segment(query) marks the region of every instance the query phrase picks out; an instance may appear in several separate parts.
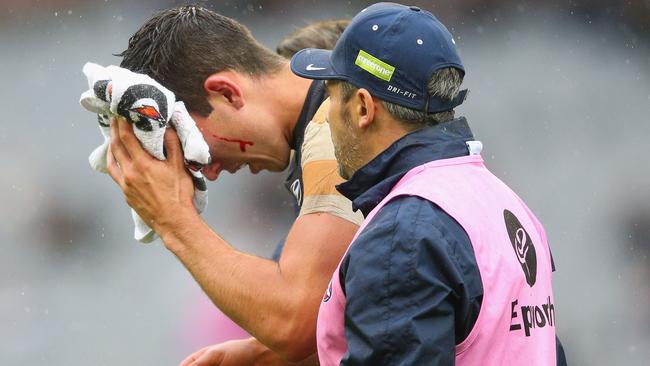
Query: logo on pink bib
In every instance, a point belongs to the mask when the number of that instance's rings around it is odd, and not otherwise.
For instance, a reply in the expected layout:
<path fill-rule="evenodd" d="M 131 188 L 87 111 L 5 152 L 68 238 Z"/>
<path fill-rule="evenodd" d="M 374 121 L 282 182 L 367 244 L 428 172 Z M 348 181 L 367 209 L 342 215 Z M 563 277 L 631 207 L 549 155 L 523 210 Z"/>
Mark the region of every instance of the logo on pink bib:
<path fill-rule="evenodd" d="M 515 215 L 511 212 L 507 210 L 504 210 L 504 217 L 507 231 L 517 258 L 524 272 L 526 280 L 530 287 L 533 287 L 536 281 L 537 269 L 537 260 L 535 248 L 529 235 Z"/>
<path fill-rule="evenodd" d="M 332 283 L 331 280 L 326 291 L 323 298 L 323 302 L 327 302 L 331 299 L 332 293 Z"/>

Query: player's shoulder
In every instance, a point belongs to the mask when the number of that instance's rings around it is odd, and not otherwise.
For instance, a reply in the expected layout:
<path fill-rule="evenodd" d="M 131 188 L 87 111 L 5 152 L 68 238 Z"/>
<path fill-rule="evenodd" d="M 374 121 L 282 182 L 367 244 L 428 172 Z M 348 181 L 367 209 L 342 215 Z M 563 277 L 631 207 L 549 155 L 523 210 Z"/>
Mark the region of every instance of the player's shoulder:
<path fill-rule="evenodd" d="M 311 123 L 319 124 L 323 124 L 327 122 L 327 118 L 329 110 L 330 103 L 330 99 L 326 98 L 321 104 L 314 115 L 311 121 Z"/>
<path fill-rule="evenodd" d="M 336 166 L 336 159 L 334 153 L 334 147 L 331 138 L 330 128 L 327 122 L 327 117 L 329 106 L 329 99 L 326 99 L 321 105 L 316 113 L 305 129 L 304 141 L 302 145 L 301 164 L 303 168 L 310 163 L 320 161 L 329 161 L 328 166 Z"/>
<path fill-rule="evenodd" d="M 336 186 L 344 181 L 339 174 L 327 117 L 329 106 L 329 99 L 326 99 L 315 114 L 306 128 L 301 153 L 301 163 L 304 192 L 304 198 L 300 215 L 318 212 L 323 213 L 329 213 L 347 220 L 358 225 L 364 220 L 360 212 L 353 213 L 351 202 L 336 190 Z"/>

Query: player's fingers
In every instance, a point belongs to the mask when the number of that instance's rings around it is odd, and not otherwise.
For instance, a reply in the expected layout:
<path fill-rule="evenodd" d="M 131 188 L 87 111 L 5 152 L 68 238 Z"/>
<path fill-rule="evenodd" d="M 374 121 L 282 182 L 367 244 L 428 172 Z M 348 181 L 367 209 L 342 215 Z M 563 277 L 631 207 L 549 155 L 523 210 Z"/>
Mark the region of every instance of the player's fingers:
<path fill-rule="evenodd" d="M 120 186 L 122 186 L 123 180 L 123 176 L 120 168 L 116 161 L 110 148 L 110 146 L 107 155 L 107 168 L 109 176 Z"/>
<path fill-rule="evenodd" d="M 120 166 L 123 166 L 131 161 L 130 155 L 126 149 L 119 136 L 119 131 L 117 119 L 113 119 L 111 125 L 111 137 L 110 150 L 116 161 Z"/>
<path fill-rule="evenodd" d="M 217 366 L 221 365 L 224 358 L 224 353 L 217 351 L 213 349 L 209 349 L 204 353 L 195 361 L 190 366 Z"/>
<path fill-rule="evenodd" d="M 184 156 L 180 141 L 175 129 L 171 128 L 167 128 L 165 132 L 164 139 L 164 144 L 168 160 L 182 164 L 183 164 L 184 160 Z"/>
<path fill-rule="evenodd" d="M 122 117 L 117 117 L 112 125 L 115 124 L 117 125 L 118 136 L 124 148 L 128 153 L 131 158 L 135 160 L 140 159 L 147 159 L 152 158 L 142 147 L 139 141 L 135 135 L 133 131 L 133 127 L 127 120 Z M 118 160 L 119 163 L 119 157 Z"/>
<path fill-rule="evenodd" d="M 179 366 L 189 366 L 193 363 L 202 355 L 207 351 L 208 347 L 199 350 L 185 358 L 180 364 Z"/>

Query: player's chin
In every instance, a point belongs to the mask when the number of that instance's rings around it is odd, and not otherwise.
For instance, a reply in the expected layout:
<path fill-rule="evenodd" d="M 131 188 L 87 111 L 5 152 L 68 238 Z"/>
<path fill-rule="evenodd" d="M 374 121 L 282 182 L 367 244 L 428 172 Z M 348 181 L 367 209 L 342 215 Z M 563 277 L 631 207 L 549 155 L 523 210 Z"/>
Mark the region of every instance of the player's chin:
<path fill-rule="evenodd" d="M 209 181 L 216 181 L 222 171 L 220 168 L 219 170 L 214 171 L 216 170 L 209 171 L 203 170 L 202 172 L 205 178 Z"/>
<path fill-rule="evenodd" d="M 212 182 L 216 181 L 216 180 L 218 176 L 210 176 L 204 175 L 204 176 L 208 181 Z"/>
<path fill-rule="evenodd" d="M 248 167 L 251 174 L 255 175 L 259 173 L 262 169 L 258 167 L 254 166 L 256 165 L 249 164 Z"/>

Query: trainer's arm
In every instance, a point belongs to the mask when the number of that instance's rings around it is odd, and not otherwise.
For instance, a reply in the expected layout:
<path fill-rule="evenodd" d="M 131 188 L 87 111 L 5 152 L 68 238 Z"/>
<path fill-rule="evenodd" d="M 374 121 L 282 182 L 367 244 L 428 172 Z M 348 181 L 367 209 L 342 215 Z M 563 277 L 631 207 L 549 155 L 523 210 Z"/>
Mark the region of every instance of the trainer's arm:
<path fill-rule="evenodd" d="M 456 230 L 447 219 L 444 213 L 431 203 L 418 197 L 404 196 L 396 198 L 381 209 L 372 222 L 354 242 L 342 264 L 340 276 L 344 278 L 344 290 L 346 294 L 345 321 L 345 338 L 348 349 L 341 362 L 341 366 L 382 365 L 414 366 L 421 365 L 454 365 L 456 345 L 465 338 L 459 332 L 468 333 L 473 326 L 476 312 L 469 312 L 474 284 L 465 281 L 466 273 L 472 273 L 474 269 L 459 265 L 459 260 L 466 264 L 464 245 L 472 245 L 455 234 Z"/>

